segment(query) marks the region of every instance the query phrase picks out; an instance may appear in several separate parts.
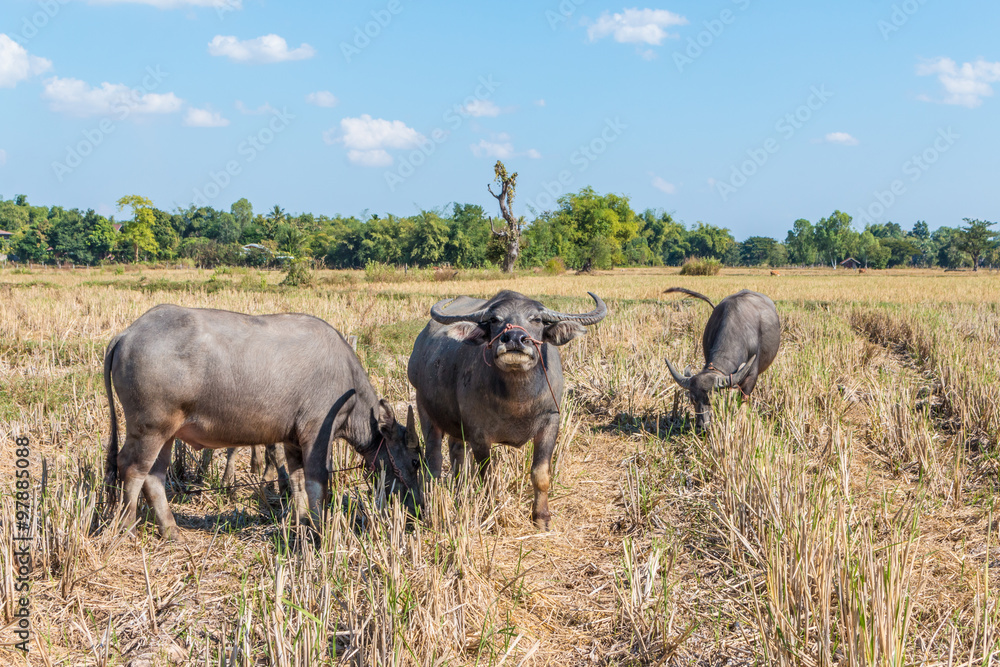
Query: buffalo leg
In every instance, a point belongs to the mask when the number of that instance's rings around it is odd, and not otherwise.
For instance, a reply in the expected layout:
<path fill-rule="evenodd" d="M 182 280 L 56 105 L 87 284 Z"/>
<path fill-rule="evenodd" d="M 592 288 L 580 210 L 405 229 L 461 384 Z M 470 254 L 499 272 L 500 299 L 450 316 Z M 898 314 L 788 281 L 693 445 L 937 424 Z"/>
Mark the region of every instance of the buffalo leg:
<path fill-rule="evenodd" d="M 307 447 L 303 453 L 303 461 L 304 483 L 308 504 L 309 514 L 317 531 L 322 524 L 323 510 L 328 500 L 328 492 L 329 472 L 327 468 L 327 460 L 328 444 L 319 442 L 318 434 L 306 440 L 313 444 Z"/>
<path fill-rule="evenodd" d="M 167 540 L 175 540 L 179 538 L 179 532 L 173 515 L 168 504 L 165 491 L 165 482 L 166 474 L 170 461 L 173 443 L 173 439 L 171 437 L 162 448 L 150 471 L 146 476 L 143 485 L 143 491 L 146 501 L 153 509 L 161 536 Z"/>
<path fill-rule="evenodd" d="M 442 430 L 437 427 L 423 408 L 418 402 L 417 408 L 425 444 L 424 456 L 427 467 L 433 477 L 440 478 L 442 471 L 442 454 L 443 434 Z"/>
<path fill-rule="evenodd" d="M 485 480 L 490 470 L 490 443 L 486 442 L 478 442 L 474 440 L 473 441 L 463 444 L 462 450 L 465 450 L 465 444 L 467 444 L 476 460 L 476 466 L 479 473 L 479 479 Z"/>
<path fill-rule="evenodd" d="M 212 458 L 213 460 L 214 450 L 206 447 L 202 452 L 201 463 L 198 472 L 198 481 L 201 482 L 206 478 L 210 469 Z"/>
<path fill-rule="evenodd" d="M 534 448 L 531 472 L 531 477 L 534 493 L 532 513 L 532 520 L 540 530 L 549 530 L 550 522 L 550 515 L 548 505 L 548 494 L 550 489 L 551 479 L 550 474 L 552 457 L 557 438 L 559 424 L 558 419 L 553 419 L 533 437 Z"/>
<path fill-rule="evenodd" d="M 256 445 L 251 448 L 251 473 L 262 477 L 266 470 L 264 451 L 264 446 Z"/>
<path fill-rule="evenodd" d="M 449 454 L 452 473 L 454 478 L 458 478 L 469 462 L 469 450 L 474 448 L 467 445 L 465 441 L 460 439 L 449 436 Z M 488 445 L 484 448 L 480 448 L 480 457 L 475 457 L 477 462 L 482 462 L 483 465 L 489 466 L 489 449 Z M 481 476 L 485 471 L 479 468 L 478 472 Z"/>
<path fill-rule="evenodd" d="M 289 479 L 292 495 L 292 501 L 296 522 L 300 524 L 306 523 L 309 512 L 303 467 L 302 451 L 297 447 L 290 447 L 285 445 L 285 456 L 289 474 Z"/>
<path fill-rule="evenodd" d="M 236 456 L 238 448 L 234 447 L 227 449 L 227 454 L 226 465 L 222 480 L 222 484 L 229 495 L 235 495 L 235 490 L 231 487 L 234 485 L 236 476 L 235 471 Z"/>
<path fill-rule="evenodd" d="M 278 444 L 269 444 L 264 447 L 266 464 L 262 479 L 266 483 L 270 483 L 277 479 L 278 483 L 278 493 L 282 495 L 288 494 L 290 490 L 289 478 L 287 465 L 283 448 L 279 448 Z"/>
<path fill-rule="evenodd" d="M 118 468 L 120 477 L 123 481 L 124 523 L 131 528 L 136 522 L 137 509 L 139 494 L 143 489 L 147 476 L 157 461 L 166 439 L 155 433 L 139 438 L 127 433 L 125 443 L 118 455 Z"/>

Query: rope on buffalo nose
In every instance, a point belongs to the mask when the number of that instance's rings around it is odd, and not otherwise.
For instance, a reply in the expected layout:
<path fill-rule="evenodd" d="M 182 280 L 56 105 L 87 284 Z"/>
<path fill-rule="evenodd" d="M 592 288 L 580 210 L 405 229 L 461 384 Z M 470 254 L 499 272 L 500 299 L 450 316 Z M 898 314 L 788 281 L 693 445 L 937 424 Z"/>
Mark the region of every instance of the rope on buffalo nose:
<path fill-rule="evenodd" d="M 556 406 L 557 414 L 561 414 L 560 408 L 550 381 L 548 375 L 541 349 L 543 342 L 533 338 L 527 330 L 521 326 L 508 323 L 483 349 L 483 357 L 484 361 L 487 365 L 493 367 L 487 358 L 486 351 L 492 349 L 495 342 L 504 334 L 513 329 L 519 329 L 525 333 L 525 339 L 534 345 L 538 354 L 539 365 L 542 367 L 543 373 L 551 395 Z"/>

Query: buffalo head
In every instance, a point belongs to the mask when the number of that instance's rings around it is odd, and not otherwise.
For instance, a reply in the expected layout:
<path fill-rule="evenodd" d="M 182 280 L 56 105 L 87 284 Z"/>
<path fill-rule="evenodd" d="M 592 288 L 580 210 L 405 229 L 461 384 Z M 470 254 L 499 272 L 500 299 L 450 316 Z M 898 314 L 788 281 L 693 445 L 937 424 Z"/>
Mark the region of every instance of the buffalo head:
<path fill-rule="evenodd" d="M 753 355 L 748 361 L 743 364 L 732 374 L 725 374 L 716 369 L 709 367 L 693 375 L 690 367 L 686 368 L 683 375 L 678 372 L 668 359 L 665 359 L 668 368 L 676 383 L 688 392 L 694 408 L 697 428 L 707 428 L 711 422 L 711 413 L 710 395 L 713 390 L 737 387 L 747 376 L 751 370 L 757 355 Z"/>
<path fill-rule="evenodd" d="M 377 422 L 377 428 L 373 430 L 374 439 L 367 451 L 362 453 L 368 470 L 378 475 L 385 469 L 385 491 L 387 496 L 393 492 L 399 493 L 410 512 L 416 514 L 417 509 L 423 505 L 422 486 L 422 459 L 418 435 L 412 407 L 408 407 L 406 427 L 397 421 L 391 405 L 382 398 L 378 403 L 371 418 Z"/>
<path fill-rule="evenodd" d="M 539 353 L 542 342 L 560 346 L 585 333 L 585 326 L 596 324 L 607 315 L 607 308 L 603 301 L 593 293 L 588 293 L 597 305 L 590 313 L 576 314 L 560 313 L 547 308 L 539 302 L 514 292 L 505 290 L 496 295 L 477 311 L 466 314 L 450 314 L 446 313 L 448 299 L 440 301 L 431 308 L 431 318 L 442 324 L 452 325 L 447 334 L 451 338 L 474 345 L 485 344 L 484 359 L 505 373 L 528 372 L 539 363 Z"/>

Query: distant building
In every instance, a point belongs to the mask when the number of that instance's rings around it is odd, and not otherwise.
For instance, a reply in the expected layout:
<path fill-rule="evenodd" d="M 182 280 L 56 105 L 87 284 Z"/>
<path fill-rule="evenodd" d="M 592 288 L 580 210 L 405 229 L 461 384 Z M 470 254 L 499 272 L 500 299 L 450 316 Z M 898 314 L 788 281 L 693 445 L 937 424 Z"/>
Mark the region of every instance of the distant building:
<path fill-rule="evenodd" d="M 116 223 L 112 225 L 115 231 L 120 233 L 123 226 L 123 223 Z"/>
<path fill-rule="evenodd" d="M 0 231 L 0 239 L 7 239 L 11 237 L 12 233 L 7 231 L 1 230 Z"/>
<path fill-rule="evenodd" d="M 840 262 L 840 266 L 847 269 L 856 269 L 861 267 L 861 263 L 855 259 L 851 257 L 844 260 Z"/>

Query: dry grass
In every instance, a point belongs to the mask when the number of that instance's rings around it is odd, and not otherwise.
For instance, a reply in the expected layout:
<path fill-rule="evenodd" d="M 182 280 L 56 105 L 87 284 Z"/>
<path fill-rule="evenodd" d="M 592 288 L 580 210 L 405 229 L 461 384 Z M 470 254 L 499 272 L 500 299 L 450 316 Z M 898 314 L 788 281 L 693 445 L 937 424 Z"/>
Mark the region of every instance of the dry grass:
<path fill-rule="evenodd" d="M 26 659 L 14 649 L 10 626 L 0 631 L 0 664 L 65 665 L 585 665 L 988 665 L 997 661 L 997 595 L 990 571 L 1000 549 L 994 506 L 1000 426 L 1000 277 L 986 273 L 785 271 L 777 282 L 764 270 L 726 270 L 713 277 L 684 277 L 683 285 L 717 299 L 743 288 L 762 290 L 776 301 L 784 324 L 782 350 L 749 402 L 729 394 L 716 399 L 718 421 L 704 437 L 688 429 L 689 408 L 666 372 L 662 357 L 697 365 L 707 305 L 661 298 L 663 287 L 679 283 L 675 268 L 579 275 L 412 274 L 317 271 L 312 287 L 283 287 L 281 272 L 103 269 L 0 271 L 0 625 L 13 614 L 14 436 L 32 440 L 32 651 Z M 531 527 L 527 452 L 497 448 L 496 477 L 487 484 L 434 485 L 423 520 L 408 524 L 396 505 L 372 499 L 356 473 L 337 473 L 323 542 L 317 547 L 298 534 L 272 496 L 241 487 L 234 498 L 218 490 L 171 499 L 185 542 L 162 544 L 150 522 L 135 539 L 105 525 L 99 490 L 108 419 L 100 373 L 104 344 L 149 307 L 164 302 L 255 312 L 311 312 L 359 339 L 359 353 L 376 387 L 400 408 L 414 399 L 404 372 L 409 350 L 435 299 L 460 293 L 487 297 L 502 288 L 516 289 L 561 310 L 589 308 L 588 289 L 605 298 L 612 314 L 586 336 L 562 348 L 568 386 L 552 490 L 553 532 L 540 534 Z M 252 481 L 244 453 L 239 482 Z M 344 468 L 355 461 L 338 443 Z"/>

